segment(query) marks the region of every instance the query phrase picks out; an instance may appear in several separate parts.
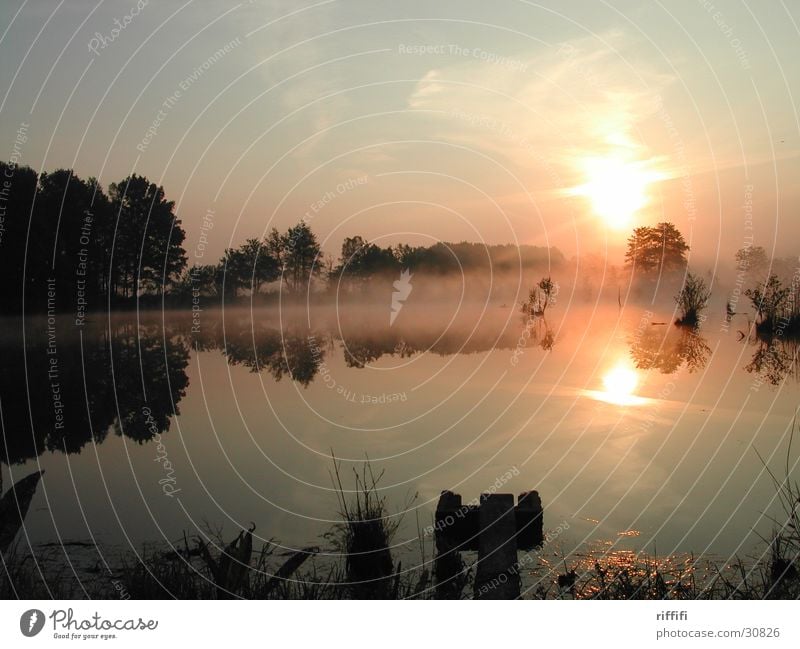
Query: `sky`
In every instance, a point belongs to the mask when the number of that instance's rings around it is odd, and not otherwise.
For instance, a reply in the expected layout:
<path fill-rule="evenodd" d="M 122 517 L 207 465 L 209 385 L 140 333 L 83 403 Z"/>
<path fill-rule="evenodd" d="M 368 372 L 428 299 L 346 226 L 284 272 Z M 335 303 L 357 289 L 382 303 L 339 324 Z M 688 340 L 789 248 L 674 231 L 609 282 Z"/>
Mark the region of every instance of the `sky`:
<path fill-rule="evenodd" d="M 796 3 L 684 0 L 667 2 L 385 1 L 359 0 L 213 2 L 140 0 L 3 0 L 0 11 L 0 157 L 43 171 L 72 167 L 82 178 L 95 177 L 105 186 L 135 172 L 163 185 L 186 231 L 190 263 L 213 263 L 229 245 L 307 220 L 329 253 L 337 255 L 343 238 L 357 234 L 380 245 L 460 240 L 557 246 L 567 255 L 600 254 L 619 264 L 631 228 L 667 220 L 676 224 L 692 246 L 690 262 L 707 268 L 730 262 L 736 249 L 753 242 L 780 256 L 800 253 L 800 121 L 798 117 L 800 8 Z"/>

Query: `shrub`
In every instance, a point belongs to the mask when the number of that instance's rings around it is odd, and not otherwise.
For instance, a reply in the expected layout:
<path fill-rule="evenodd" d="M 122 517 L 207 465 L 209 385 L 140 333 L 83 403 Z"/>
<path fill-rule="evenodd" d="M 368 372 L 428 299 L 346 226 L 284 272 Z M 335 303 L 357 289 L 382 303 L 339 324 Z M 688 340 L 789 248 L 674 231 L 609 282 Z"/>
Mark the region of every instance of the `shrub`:
<path fill-rule="evenodd" d="M 710 292 L 702 278 L 688 271 L 683 287 L 675 299 L 681 311 L 681 315 L 676 324 L 694 326 L 698 325 L 700 312 L 706 307 L 710 296 Z"/>

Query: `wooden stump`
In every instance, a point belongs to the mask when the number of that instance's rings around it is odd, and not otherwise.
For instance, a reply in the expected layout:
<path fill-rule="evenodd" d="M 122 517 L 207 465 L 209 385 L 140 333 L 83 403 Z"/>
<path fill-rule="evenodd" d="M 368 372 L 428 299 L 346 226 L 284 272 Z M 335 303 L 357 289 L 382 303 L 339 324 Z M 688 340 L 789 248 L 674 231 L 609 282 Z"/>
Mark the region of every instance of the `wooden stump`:
<path fill-rule="evenodd" d="M 477 572 L 474 585 L 474 595 L 476 599 L 517 599 L 520 594 L 520 582 L 517 565 L 517 526 L 513 494 L 481 494 L 479 513 L 480 534 Z"/>

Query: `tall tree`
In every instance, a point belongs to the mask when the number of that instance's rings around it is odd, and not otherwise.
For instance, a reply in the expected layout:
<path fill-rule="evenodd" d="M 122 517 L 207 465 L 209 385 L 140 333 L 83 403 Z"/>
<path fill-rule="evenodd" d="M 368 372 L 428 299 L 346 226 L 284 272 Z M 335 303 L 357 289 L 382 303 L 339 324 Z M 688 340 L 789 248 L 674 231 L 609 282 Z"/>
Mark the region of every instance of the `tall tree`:
<path fill-rule="evenodd" d="M 760 246 L 750 246 L 739 249 L 735 254 L 735 257 L 738 269 L 753 273 L 756 277 L 760 277 L 763 272 L 769 267 L 770 260 L 764 248 Z"/>
<path fill-rule="evenodd" d="M 238 248 L 226 250 L 225 255 L 221 261 L 224 266 L 226 287 L 229 283 L 234 294 L 241 288 L 250 290 L 251 294 L 258 294 L 263 284 L 277 280 L 280 276 L 280 270 L 277 259 L 270 254 L 268 248 L 257 239 L 251 238 Z"/>
<path fill-rule="evenodd" d="M 37 242 L 44 233 L 31 219 L 31 208 L 34 203 L 37 189 L 38 179 L 36 172 L 30 168 L 0 162 L 0 271 L 4 280 L 0 283 L 0 300 L 4 314 L 19 313 L 22 306 L 23 292 L 31 290 L 30 266 L 40 264 L 40 258 L 33 259 L 28 256 L 27 241 Z M 28 237 L 29 226 L 32 231 Z M 23 269 L 27 271 L 23 277 Z"/>
<path fill-rule="evenodd" d="M 391 247 L 383 248 L 375 244 L 366 242 L 361 236 L 346 238 L 342 245 L 340 259 L 337 276 L 347 279 L 348 286 L 352 286 L 377 275 L 394 275 L 401 269 L 399 258 L 395 251 Z"/>
<path fill-rule="evenodd" d="M 345 238 L 341 246 L 340 265 L 341 272 L 356 276 L 359 276 L 363 270 L 362 266 L 362 262 L 366 246 L 366 241 L 360 235 Z"/>
<path fill-rule="evenodd" d="M 628 240 L 628 245 L 625 257 L 626 267 L 643 276 L 653 276 L 683 270 L 687 263 L 687 253 L 689 248 L 680 232 L 672 223 L 663 222 L 654 227 L 646 226 L 635 228 Z"/>
<path fill-rule="evenodd" d="M 58 170 L 51 173 L 41 173 L 36 203 L 36 215 L 40 225 L 46 229 L 37 245 L 43 248 L 39 254 L 47 263 L 39 265 L 43 272 L 55 277 L 59 287 L 57 294 L 60 308 L 73 308 L 78 298 L 84 298 L 87 308 L 99 307 L 99 296 L 105 291 L 106 265 L 105 246 L 110 234 L 108 201 L 94 178 L 84 182 L 70 170 Z"/>
<path fill-rule="evenodd" d="M 132 297 L 146 291 L 162 291 L 165 285 L 178 278 L 187 263 L 185 251 L 182 246 L 186 236 L 180 221 L 174 213 L 174 202 L 166 200 L 163 188 L 150 182 L 144 177 L 133 174 L 120 182 L 110 185 L 109 190 L 113 213 L 116 220 L 111 269 L 111 292 L 126 297 Z"/>
<path fill-rule="evenodd" d="M 321 266 L 319 257 L 320 253 L 320 247 L 315 234 L 305 222 L 301 222 L 289 229 L 283 239 L 283 257 L 285 277 L 289 280 L 290 286 L 293 291 L 298 292 L 311 281 L 312 276 L 319 273 Z"/>

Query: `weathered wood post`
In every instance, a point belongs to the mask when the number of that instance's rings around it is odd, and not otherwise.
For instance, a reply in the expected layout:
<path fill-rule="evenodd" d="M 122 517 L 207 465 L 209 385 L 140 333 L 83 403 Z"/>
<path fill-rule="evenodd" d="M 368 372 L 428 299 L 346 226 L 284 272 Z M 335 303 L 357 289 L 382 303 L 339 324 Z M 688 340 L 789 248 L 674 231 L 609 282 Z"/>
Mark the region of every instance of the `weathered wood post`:
<path fill-rule="evenodd" d="M 517 550 L 530 550 L 543 544 L 543 510 L 538 492 L 532 491 L 521 493 L 515 508 L 512 494 L 481 494 L 479 505 L 463 505 L 461 495 L 443 490 L 437 506 L 434 526 L 437 552 L 435 562 L 436 598 L 459 597 L 462 589 L 463 563 L 459 553 L 463 551 L 478 551 L 477 573 L 474 584 L 474 597 L 478 599 L 514 599 L 520 596 L 520 567 L 517 560 Z"/>
<path fill-rule="evenodd" d="M 529 491 L 519 495 L 516 511 L 517 535 L 517 545 L 519 549 L 529 550 L 542 545 L 543 541 L 543 510 L 541 500 L 537 491 Z"/>
<path fill-rule="evenodd" d="M 514 599 L 520 596 L 520 582 L 517 567 L 517 528 L 513 494 L 482 494 L 480 499 L 479 514 L 479 522 L 480 530 L 477 571 L 474 586 L 474 595 L 476 599 Z"/>
<path fill-rule="evenodd" d="M 442 491 L 437 509 L 435 533 L 436 556 L 434 562 L 435 584 L 435 599 L 454 599 L 459 598 L 463 587 L 462 578 L 464 567 L 455 535 L 441 532 L 445 527 L 455 525 L 459 514 L 466 511 L 462 504 L 461 496 L 448 491 Z"/>

